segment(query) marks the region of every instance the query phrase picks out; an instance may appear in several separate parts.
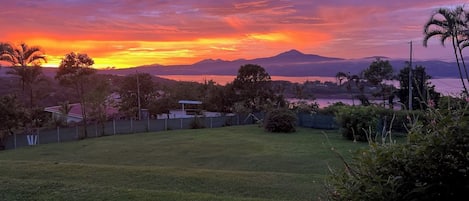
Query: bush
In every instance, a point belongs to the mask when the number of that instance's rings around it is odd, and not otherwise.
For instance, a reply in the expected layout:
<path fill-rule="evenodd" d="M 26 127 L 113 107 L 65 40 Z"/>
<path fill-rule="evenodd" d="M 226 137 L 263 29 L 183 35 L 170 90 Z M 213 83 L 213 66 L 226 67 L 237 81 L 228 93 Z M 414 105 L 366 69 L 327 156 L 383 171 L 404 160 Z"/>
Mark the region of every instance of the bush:
<path fill-rule="evenodd" d="M 424 111 L 420 110 L 414 110 L 410 111 L 406 110 L 398 110 L 398 111 L 390 109 L 382 108 L 377 108 L 376 111 L 380 120 L 379 124 L 378 132 L 380 132 L 383 127 L 384 126 L 388 132 L 392 127 L 392 131 L 395 132 L 407 133 L 408 131 L 412 126 L 410 120 L 411 119 L 416 119 L 425 120 L 425 115 Z"/>
<path fill-rule="evenodd" d="M 346 168 L 342 170 L 333 170 L 327 180 L 326 191 L 326 200 L 460 200 L 467 200 L 466 196 L 469 189 L 469 129 L 466 109 L 449 111 L 430 110 L 425 115 L 425 121 L 417 121 L 409 132 L 407 142 L 400 144 L 389 143 L 380 145 L 372 142 L 368 149 L 359 150 L 353 158 L 351 163 L 344 162 Z"/>
<path fill-rule="evenodd" d="M 406 133 L 412 126 L 409 118 L 415 118 L 423 121 L 427 121 L 422 111 L 407 111 L 403 110 L 397 111 L 380 107 L 372 106 L 341 106 L 336 108 L 336 120 L 339 125 L 340 131 L 344 137 L 350 140 L 363 141 L 371 140 L 367 138 L 375 139 L 381 135 L 384 137 L 386 134 L 395 131 L 402 133 Z"/>
<path fill-rule="evenodd" d="M 293 112 L 286 109 L 274 109 L 267 113 L 266 117 L 264 121 L 264 127 L 267 131 L 272 132 L 282 132 L 287 133 L 296 131 L 295 127 L 297 119 L 296 115 Z"/>
<path fill-rule="evenodd" d="M 192 129 L 196 129 L 205 128 L 205 125 L 204 124 L 196 114 L 190 124 L 190 128 Z"/>
<path fill-rule="evenodd" d="M 344 137 L 350 140 L 359 141 L 366 141 L 370 137 L 375 137 L 379 120 L 379 117 L 377 112 L 377 108 L 373 106 L 341 106 L 337 111 L 335 115 L 338 124 L 341 132 Z"/>
<path fill-rule="evenodd" d="M 337 113 L 339 109 L 344 106 L 348 106 L 342 102 L 337 102 L 335 103 L 334 103 L 324 108 L 320 109 L 319 109 L 318 113 L 320 114 L 329 115 L 335 115 L 336 111 Z"/>

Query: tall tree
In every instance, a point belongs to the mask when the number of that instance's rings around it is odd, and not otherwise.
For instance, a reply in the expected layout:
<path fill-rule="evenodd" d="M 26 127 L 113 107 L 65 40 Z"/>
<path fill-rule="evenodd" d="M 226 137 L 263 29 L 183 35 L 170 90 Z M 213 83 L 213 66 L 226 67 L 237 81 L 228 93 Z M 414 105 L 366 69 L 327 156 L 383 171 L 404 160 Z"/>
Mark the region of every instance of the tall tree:
<path fill-rule="evenodd" d="M 380 92 L 373 94 L 376 96 L 381 96 L 384 103 L 392 94 L 392 89 L 388 86 L 386 85 L 385 80 L 392 80 L 393 78 L 393 70 L 392 66 L 388 60 L 381 60 L 380 58 L 376 58 L 376 60 L 372 62 L 368 68 L 363 71 L 363 75 L 366 80 L 371 84 L 376 86 L 380 88 Z"/>
<path fill-rule="evenodd" d="M 3 142 L 5 138 L 9 135 L 13 133 L 13 129 L 19 127 L 21 124 L 23 117 L 24 114 L 22 106 L 20 105 L 15 96 L 8 95 L 6 96 L 1 96 L 0 99 L 0 110 L 2 114 L 0 116 L 0 149 L 1 151 L 4 147 L 4 143 Z"/>
<path fill-rule="evenodd" d="M 350 94 L 352 102 L 352 105 L 355 105 L 355 97 L 358 97 L 361 101 L 363 103 L 367 103 L 362 105 L 364 105 L 368 104 L 367 101 L 366 97 L 364 94 L 364 89 L 365 87 L 360 76 L 358 75 L 352 75 L 349 71 L 348 73 L 342 72 L 338 72 L 336 75 L 336 79 L 337 79 L 339 83 L 339 87 L 342 86 L 342 81 L 346 79 L 345 85 L 347 90 Z M 358 95 L 354 95 L 354 93 L 353 86 L 354 86 L 359 90 L 360 94 Z"/>
<path fill-rule="evenodd" d="M 465 94 L 467 95 L 468 93 L 466 85 L 463 76 L 462 68 L 464 68 L 466 79 L 469 83 L 469 75 L 467 69 L 464 64 L 461 68 L 461 64 L 465 62 L 463 60 L 462 49 L 460 43 L 461 34 L 465 32 L 464 30 L 467 30 L 467 22 L 461 17 L 464 17 L 464 10 L 462 6 L 459 6 L 454 9 L 446 8 L 440 8 L 433 13 L 430 19 L 424 26 L 424 36 L 423 44 L 426 48 L 428 45 L 428 40 L 433 37 L 439 37 L 440 42 L 444 47 L 445 41 L 450 40 L 452 45 L 457 65 L 460 78 L 463 88 Z"/>
<path fill-rule="evenodd" d="M 80 105 L 81 105 L 84 129 L 83 136 L 80 138 L 88 138 L 87 127 L 87 107 L 85 95 L 86 91 L 86 85 L 89 84 L 89 77 L 97 72 L 91 67 L 94 63 L 93 59 L 86 54 L 72 52 L 65 55 L 60 64 L 57 73 L 55 77 L 60 83 L 62 85 L 70 87 L 74 89 L 80 101 Z"/>
<path fill-rule="evenodd" d="M 426 72 L 424 66 L 417 66 L 412 70 L 413 80 L 411 81 L 411 85 L 409 83 L 409 67 L 403 68 L 398 75 L 398 79 L 400 84 L 400 89 L 396 92 L 399 98 L 401 103 L 406 106 L 408 105 L 409 98 L 409 85 L 412 86 L 412 100 L 414 100 L 412 103 L 412 108 L 417 109 L 426 109 L 429 104 L 435 104 L 439 102 L 440 94 L 435 91 L 435 86 L 431 84 L 430 79 L 432 78 Z"/>
<path fill-rule="evenodd" d="M 237 102 L 242 103 L 244 106 L 252 111 L 259 111 L 266 108 L 264 106 L 273 104 L 276 99 L 271 86 L 271 78 L 269 74 L 261 66 L 252 64 L 247 64 L 242 66 L 241 66 L 235 79 L 232 86 L 237 98 Z"/>
<path fill-rule="evenodd" d="M 138 113 L 139 105 L 140 104 L 140 109 L 144 108 L 147 109 L 150 107 L 150 102 L 156 97 L 153 79 L 152 75 L 145 73 L 137 73 L 130 75 L 126 76 L 121 83 L 118 92 L 120 97 L 119 110 L 125 114 L 130 117 L 138 117 Z"/>
<path fill-rule="evenodd" d="M 8 71 L 7 74 L 10 74 L 19 77 L 22 83 L 22 91 L 27 94 L 28 97 L 29 95 L 29 107 L 32 108 L 36 105 L 35 102 L 34 92 L 38 89 L 35 87 L 42 82 L 47 82 L 47 80 L 43 74 L 42 72 L 42 68 L 39 66 L 24 67 L 22 66 L 13 66 L 11 71 Z"/>
<path fill-rule="evenodd" d="M 27 44 L 23 43 L 16 47 L 10 44 L 6 43 L 0 44 L 1 48 L 0 60 L 10 63 L 12 65 L 12 69 L 6 73 L 8 73 L 17 76 L 20 78 L 22 91 L 25 93 L 28 93 L 29 99 L 29 105 L 31 109 L 34 107 L 34 86 L 39 82 L 46 81 L 42 73 L 42 69 L 40 66 L 43 62 L 47 62 L 44 52 L 40 47 L 36 46 L 28 46 Z"/>
<path fill-rule="evenodd" d="M 92 77 L 92 81 L 94 85 L 86 95 L 87 104 L 88 104 L 87 108 L 89 108 L 89 117 L 91 121 L 93 121 L 101 126 L 101 135 L 104 135 L 105 122 L 107 121 L 108 115 L 108 111 L 110 107 L 113 103 L 113 101 L 110 97 L 111 93 L 111 88 L 109 80 L 103 78 L 96 75 Z"/>
<path fill-rule="evenodd" d="M 201 86 L 201 93 L 202 107 L 206 110 L 211 111 L 226 112 L 226 99 L 224 95 L 224 87 L 218 84 L 212 80 L 209 80 L 204 82 Z"/>

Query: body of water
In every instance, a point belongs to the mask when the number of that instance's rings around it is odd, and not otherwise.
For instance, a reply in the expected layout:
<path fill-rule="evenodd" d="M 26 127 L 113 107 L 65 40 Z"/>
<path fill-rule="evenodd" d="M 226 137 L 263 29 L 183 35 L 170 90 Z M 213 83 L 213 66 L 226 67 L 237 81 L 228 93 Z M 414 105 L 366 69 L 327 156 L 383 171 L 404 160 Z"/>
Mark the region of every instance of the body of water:
<path fill-rule="evenodd" d="M 158 77 L 180 81 L 190 81 L 202 83 L 205 81 L 212 80 L 219 84 L 224 85 L 234 80 L 236 76 L 228 75 L 163 75 Z M 457 96 L 461 93 L 462 89 L 462 85 L 460 79 L 456 78 L 440 78 L 438 79 L 430 79 L 431 83 L 435 85 L 436 90 L 444 95 L 448 95 Z M 282 80 L 289 81 L 295 83 L 302 83 L 306 81 L 319 81 L 324 82 L 328 81 L 333 82 L 337 82 L 336 78 L 334 77 L 307 76 L 301 77 L 275 76 L 274 76 L 270 76 L 272 80 Z M 392 83 L 397 87 L 399 87 L 399 82 L 393 81 Z"/>

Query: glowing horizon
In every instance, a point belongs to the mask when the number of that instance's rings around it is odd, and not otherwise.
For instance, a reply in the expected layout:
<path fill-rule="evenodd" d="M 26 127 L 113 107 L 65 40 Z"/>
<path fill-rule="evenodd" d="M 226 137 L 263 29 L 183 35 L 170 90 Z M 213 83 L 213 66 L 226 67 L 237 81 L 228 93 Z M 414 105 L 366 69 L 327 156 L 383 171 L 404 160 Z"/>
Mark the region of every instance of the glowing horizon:
<path fill-rule="evenodd" d="M 236 1 L 232 0 L 187 2 L 179 0 L 164 2 L 145 0 L 137 2 L 131 1 L 121 1 L 110 3 L 98 0 L 71 0 L 66 2 L 59 0 L 47 0 L 39 2 L 34 0 L 8 1 L 2 4 L 3 10 L 0 16 L 3 21 L 0 41 L 17 44 L 22 42 L 43 48 L 49 62 L 42 66 L 57 67 L 64 55 L 73 51 L 87 54 L 94 59 L 96 69 L 109 67 L 124 68 L 154 64 L 170 65 L 191 64 L 208 58 L 228 60 L 248 59 L 272 56 L 291 49 L 296 49 L 305 53 L 342 58 L 360 58 L 379 55 L 397 58 L 408 58 L 408 41 L 415 41 L 415 59 L 452 59 L 451 50 L 442 48 L 437 39 L 431 40 L 429 49 L 421 47 L 423 25 L 437 7 L 463 5 L 464 1 L 444 0 L 424 0 L 391 2 L 331 0 L 326 1 L 318 0 L 313 2 L 305 0 L 292 1 L 252 0 Z"/>

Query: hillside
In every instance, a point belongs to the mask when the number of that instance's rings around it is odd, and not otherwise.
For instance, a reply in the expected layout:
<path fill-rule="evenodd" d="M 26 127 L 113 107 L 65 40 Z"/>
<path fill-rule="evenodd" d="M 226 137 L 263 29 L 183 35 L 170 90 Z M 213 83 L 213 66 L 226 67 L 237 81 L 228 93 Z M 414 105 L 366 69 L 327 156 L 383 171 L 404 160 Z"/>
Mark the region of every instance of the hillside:
<path fill-rule="evenodd" d="M 123 75 L 135 73 L 136 71 L 148 73 L 155 75 L 236 75 L 239 67 L 245 64 L 258 64 L 265 68 L 270 75 L 275 76 L 290 76 L 294 77 L 301 76 L 325 76 L 329 77 L 334 76 L 340 71 L 355 74 L 360 72 L 369 66 L 376 57 L 369 57 L 361 59 L 346 59 L 327 57 L 311 54 L 305 54 L 295 50 L 291 50 L 271 57 L 251 59 L 250 60 L 240 59 L 229 61 L 218 59 L 206 59 L 195 63 L 191 65 L 173 65 L 169 66 L 157 65 L 149 65 L 126 69 L 103 70 L 100 72 L 105 73 Z M 427 73 L 435 78 L 454 77 L 458 76 L 457 68 L 455 63 L 435 60 L 425 61 L 417 61 L 412 62 L 416 65 L 421 65 L 426 67 Z M 396 72 L 406 66 L 406 60 L 400 59 L 395 59 L 379 56 L 379 58 L 389 60 L 393 66 Z"/>
<path fill-rule="evenodd" d="M 341 161 L 328 146 L 333 146 L 346 157 L 350 157 L 350 150 L 355 150 L 366 145 L 354 143 L 343 139 L 336 131 L 323 131 L 300 127 L 296 133 L 289 135 L 272 135 L 255 125 L 206 129 L 175 130 L 131 135 L 119 135 L 64 143 L 48 144 L 0 152 L 0 162 L 2 166 L 0 173 L 0 200 L 67 200 L 71 201 L 98 200 L 192 200 L 246 201 L 262 200 L 266 201 L 309 200 L 317 198 L 324 190 L 323 182 L 329 167 L 340 167 Z"/>
<path fill-rule="evenodd" d="M 296 50 L 291 50 L 271 57 L 251 59 L 239 59 L 230 61 L 219 59 L 205 59 L 190 65 L 171 65 L 167 66 L 161 65 L 147 65 L 124 69 L 113 69 L 99 70 L 99 74 L 108 74 L 126 76 L 124 75 L 133 74 L 137 72 L 158 75 L 236 75 L 240 66 L 247 64 L 258 64 L 265 68 L 271 76 L 289 76 L 293 77 L 304 76 L 324 76 L 331 77 L 335 76 L 337 72 L 349 72 L 353 74 L 357 74 L 369 66 L 372 61 L 377 57 L 384 59 L 389 60 L 397 72 L 406 65 L 406 60 L 402 59 L 394 59 L 381 56 L 375 56 L 358 59 L 346 59 L 327 57 L 311 54 L 305 54 Z M 417 61 L 412 62 L 416 65 L 421 65 L 426 67 L 427 73 L 435 78 L 454 78 L 458 76 L 458 73 L 455 62 L 448 62 L 436 60 L 422 61 Z M 44 73 L 51 78 L 55 75 L 56 68 L 44 68 Z M 5 76 L 6 68 L 0 68 L 0 77 Z"/>

